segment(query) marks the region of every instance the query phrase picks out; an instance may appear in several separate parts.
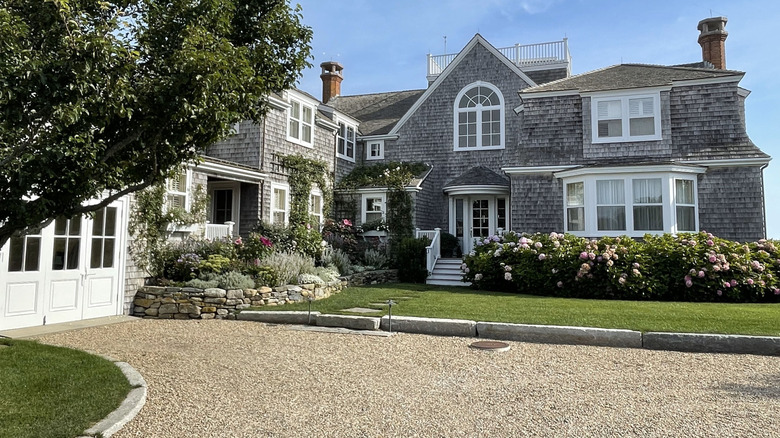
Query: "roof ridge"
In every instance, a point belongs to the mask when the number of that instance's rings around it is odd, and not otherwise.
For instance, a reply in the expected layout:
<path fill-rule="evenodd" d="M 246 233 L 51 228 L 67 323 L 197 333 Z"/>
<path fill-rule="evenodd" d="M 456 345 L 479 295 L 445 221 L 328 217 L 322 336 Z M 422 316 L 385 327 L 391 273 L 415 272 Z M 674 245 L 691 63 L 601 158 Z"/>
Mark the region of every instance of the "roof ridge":
<path fill-rule="evenodd" d="M 362 94 L 342 95 L 337 96 L 334 98 L 343 98 L 356 97 L 373 96 L 395 94 L 401 93 L 425 91 L 425 89 L 411 89 L 409 90 L 388 91 L 386 92 L 366 93 Z"/>

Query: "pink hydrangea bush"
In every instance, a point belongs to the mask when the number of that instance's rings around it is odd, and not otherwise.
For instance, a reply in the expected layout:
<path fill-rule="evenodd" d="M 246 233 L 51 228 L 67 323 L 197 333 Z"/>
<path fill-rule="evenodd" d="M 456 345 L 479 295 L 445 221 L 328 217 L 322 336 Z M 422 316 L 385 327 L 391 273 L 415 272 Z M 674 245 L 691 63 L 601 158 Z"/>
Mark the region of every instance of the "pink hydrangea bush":
<path fill-rule="evenodd" d="M 776 242 L 765 240 L 749 244 L 728 241 L 704 232 L 693 234 L 646 236 L 641 241 L 625 237 L 610 237 L 593 240 L 558 233 L 523 235 L 511 231 L 502 236 L 490 236 L 479 241 L 472 252 L 464 257 L 464 278 L 478 288 L 547 295 L 594 298 L 676 300 L 697 301 L 780 301 L 780 282 L 777 277 L 780 270 L 780 253 Z"/>

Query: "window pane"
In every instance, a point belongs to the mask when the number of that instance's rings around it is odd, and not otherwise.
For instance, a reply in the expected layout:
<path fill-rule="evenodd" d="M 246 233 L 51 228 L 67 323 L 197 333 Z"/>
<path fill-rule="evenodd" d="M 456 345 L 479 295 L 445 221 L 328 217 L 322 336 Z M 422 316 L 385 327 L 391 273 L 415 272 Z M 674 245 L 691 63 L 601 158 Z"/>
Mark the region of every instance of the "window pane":
<path fill-rule="evenodd" d="M 41 239 L 40 237 L 29 237 L 29 235 L 26 239 L 26 245 L 25 258 L 24 271 L 37 271 L 39 267 Z"/>
<path fill-rule="evenodd" d="M 692 205 L 695 204 L 694 199 L 694 191 L 693 187 L 694 185 L 692 180 L 679 179 L 675 180 L 676 194 L 676 204 L 688 204 Z"/>
<path fill-rule="evenodd" d="M 101 258 L 103 254 L 103 238 L 93 238 L 91 247 L 90 268 L 101 268 Z"/>
<path fill-rule="evenodd" d="M 76 236 L 80 235 L 80 231 L 82 219 L 82 216 L 79 215 L 74 217 L 70 219 L 69 226 L 69 233 L 67 233 L 71 236 Z"/>
<path fill-rule="evenodd" d="M 624 180 L 597 180 L 597 205 L 608 205 L 625 204 Z"/>
<path fill-rule="evenodd" d="M 607 231 L 623 231 L 626 229 L 625 212 L 625 207 L 621 206 L 599 206 L 597 209 L 597 222 L 598 230 Z"/>
<path fill-rule="evenodd" d="M 679 206 L 676 208 L 677 226 L 677 231 L 696 231 L 695 222 L 695 207 L 685 206 Z"/>
<path fill-rule="evenodd" d="M 636 206 L 633 208 L 634 220 L 634 230 L 641 231 L 663 231 L 663 206 Z"/>
<path fill-rule="evenodd" d="M 382 213 L 380 212 L 367 212 L 366 215 L 366 223 L 378 221 L 382 219 Z"/>
<path fill-rule="evenodd" d="M 52 269 L 55 270 L 64 270 L 66 261 L 66 256 L 67 238 L 54 238 L 53 252 Z"/>
<path fill-rule="evenodd" d="M 382 199 L 380 198 L 367 198 L 366 201 L 366 211 L 382 211 Z"/>
<path fill-rule="evenodd" d="M 584 207 L 576 207 L 574 208 L 567 208 L 567 227 L 568 231 L 585 231 Z"/>
<path fill-rule="evenodd" d="M 79 268 L 80 244 L 80 238 L 72 238 L 68 241 L 67 264 L 67 269 L 71 270 Z"/>
<path fill-rule="evenodd" d="M 103 236 L 104 220 L 105 209 L 101 209 L 97 211 L 96 210 L 93 222 L 92 236 Z"/>
<path fill-rule="evenodd" d="M 281 211 L 278 211 L 273 213 L 273 222 L 276 224 L 281 224 L 285 223 L 286 219 L 286 217 L 285 212 Z"/>
<path fill-rule="evenodd" d="M 636 204 L 658 204 L 662 203 L 662 184 L 661 179 L 636 179 L 632 181 L 634 198 L 633 201 Z"/>
<path fill-rule="evenodd" d="M 630 136 L 651 135 L 655 135 L 655 125 L 653 116 L 648 118 L 634 118 L 630 119 L 629 123 L 630 127 Z"/>
<path fill-rule="evenodd" d="M 103 256 L 102 268 L 109 268 L 113 267 L 114 255 L 114 243 L 115 239 L 111 238 L 106 238 L 103 247 L 104 251 Z"/>
<path fill-rule="evenodd" d="M 622 137 L 622 120 L 618 119 L 616 120 L 600 120 L 598 123 L 598 137 Z"/>
<path fill-rule="evenodd" d="M 303 125 L 302 129 L 302 133 L 301 140 L 307 142 L 311 142 L 311 126 L 307 125 Z"/>
<path fill-rule="evenodd" d="M 303 115 L 302 120 L 305 124 L 311 124 L 312 122 L 312 110 L 310 107 L 304 106 L 303 105 L 302 110 Z"/>
<path fill-rule="evenodd" d="M 584 205 L 584 182 L 578 182 L 574 183 L 567 184 L 567 205 L 571 206 L 574 205 Z"/>
<path fill-rule="evenodd" d="M 21 271 L 23 267 L 24 245 L 25 237 L 13 237 L 10 239 L 9 260 L 8 271 L 13 272 Z"/>
<path fill-rule="evenodd" d="M 67 231 L 67 219 L 63 218 L 57 218 L 55 221 L 54 232 L 56 233 L 54 234 L 59 236 L 66 235 Z"/>
<path fill-rule="evenodd" d="M 290 137 L 292 137 L 298 139 L 300 138 L 299 129 L 299 121 L 291 119 L 289 123 L 289 133 Z"/>
<path fill-rule="evenodd" d="M 622 105 L 621 100 L 612 100 L 610 101 L 598 101 L 597 107 L 598 115 L 597 113 L 598 120 L 613 119 L 622 119 Z"/>
<path fill-rule="evenodd" d="M 507 231 L 507 219 L 506 198 L 499 198 L 496 200 L 497 210 L 497 226 Z"/>
<path fill-rule="evenodd" d="M 463 207 L 463 199 L 455 199 L 455 237 L 463 237 L 463 228 L 464 224 L 463 219 L 464 214 Z"/>
<path fill-rule="evenodd" d="M 117 207 L 107 207 L 106 212 L 105 236 L 115 236 L 116 226 L 116 219 Z"/>
<path fill-rule="evenodd" d="M 291 114 L 290 112 L 291 116 L 292 117 L 296 119 L 300 119 L 300 103 L 296 101 L 291 101 L 291 110 L 290 108 Z"/>
<path fill-rule="evenodd" d="M 337 150 L 338 154 L 344 155 L 345 151 L 345 139 L 341 137 L 338 137 Z"/>
<path fill-rule="evenodd" d="M 644 98 L 637 98 L 629 99 L 629 116 L 633 118 L 634 117 L 653 116 L 654 112 L 654 99 L 651 97 Z"/>

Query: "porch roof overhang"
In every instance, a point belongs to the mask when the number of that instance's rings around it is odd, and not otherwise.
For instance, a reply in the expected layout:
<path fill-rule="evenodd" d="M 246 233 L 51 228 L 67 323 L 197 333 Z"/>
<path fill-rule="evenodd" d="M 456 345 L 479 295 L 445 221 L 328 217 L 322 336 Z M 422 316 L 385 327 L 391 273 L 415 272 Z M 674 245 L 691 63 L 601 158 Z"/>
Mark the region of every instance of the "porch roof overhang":
<path fill-rule="evenodd" d="M 244 166 L 237 165 L 210 157 L 205 157 L 204 161 L 194 166 L 195 170 L 200 171 L 208 175 L 224 178 L 229 180 L 242 182 L 246 183 L 257 184 L 265 180 L 268 175 L 256 169 Z"/>
<path fill-rule="evenodd" d="M 467 195 L 473 195 L 477 194 L 482 195 L 495 195 L 510 194 L 510 186 L 489 185 L 483 184 L 481 185 L 472 185 L 450 186 L 443 188 L 444 193 L 450 196 Z"/>

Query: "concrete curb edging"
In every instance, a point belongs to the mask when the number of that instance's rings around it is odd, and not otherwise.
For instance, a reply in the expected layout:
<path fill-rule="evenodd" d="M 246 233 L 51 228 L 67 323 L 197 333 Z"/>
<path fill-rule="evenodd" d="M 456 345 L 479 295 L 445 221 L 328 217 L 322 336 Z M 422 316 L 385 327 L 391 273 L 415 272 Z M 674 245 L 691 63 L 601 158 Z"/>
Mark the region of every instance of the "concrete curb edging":
<path fill-rule="evenodd" d="M 780 337 L 707 334 L 652 332 L 648 332 L 643 334 L 643 348 L 654 350 L 668 350 L 688 352 L 715 353 L 750 354 L 774 356 L 780 356 Z"/>
<path fill-rule="evenodd" d="M 356 330 L 370 330 L 374 331 L 379 329 L 380 325 L 380 318 L 376 317 L 370 317 L 343 315 L 325 314 L 327 315 L 318 314 L 316 317 L 316 325 L 323 327 L 341 327 Z"/>
<path fill-rule="evenodd" d="M 392 319 L 392 331 L 444 336 L 477 337 L 477 322 L 468 320 L 443 319 L 403 316 L 394 316 Z M 380 326 L 382 330 L 388 330 L 390 323 L 390 318 L 387 316 L 382 316 Z"/>
<path fill-rule="evenodd" d="M 320 316 L 320 312 L 314 311 L 310 313 L 306 311 L 251 311 L 243 310 L 235 316 L 237 320 L 285 324 L 302 324 L 307 325 L 314 322 Z"/>
<path fill-rule="evenodd" d="M 601 346 L 624 348 L 642 348 L 642 332 L 618 329 L 607 329 L 583 327 L 536 325 L 503 323 L 485 322 L 476 322 L 476 328 L 479 337 L 525 342 Z"/>
<path fill-rule="evenodd" d="M 84 432 L 85 436 L 92 437 L 98 436 L 105 437 L 109 437 L 121 429 L 124 425 L 135 417 L 145 404 L 147 396 L 147 383 L 138 371 L 126 362 L 120 362 L 112 360 L 117 367 L 122 371 L 131 386 L 134 387 L 128 394 L 120 406 L 99 422 Z"/>

